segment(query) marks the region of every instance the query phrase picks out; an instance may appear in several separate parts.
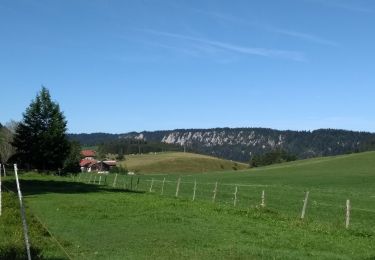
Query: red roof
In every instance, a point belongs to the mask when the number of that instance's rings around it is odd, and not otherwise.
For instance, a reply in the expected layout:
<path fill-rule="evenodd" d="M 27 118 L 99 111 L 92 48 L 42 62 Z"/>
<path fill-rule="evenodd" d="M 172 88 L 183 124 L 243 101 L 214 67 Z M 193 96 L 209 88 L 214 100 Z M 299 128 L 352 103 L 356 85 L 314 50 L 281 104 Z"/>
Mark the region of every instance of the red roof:
<path fill-rule="evenodd" d="M 97 153 L 93 150 L 82 150 L 81 153 L 82 156 L 87 157 L 94 157 L 96 154 Z"/>
<path fill-rule="evenodd" d="M 97 161 L 95 160 L 82 159 L 80 162 L 80 166 L 83 167 L 88 167 L 92 165 L 93 164 L 97 163 Z"/>

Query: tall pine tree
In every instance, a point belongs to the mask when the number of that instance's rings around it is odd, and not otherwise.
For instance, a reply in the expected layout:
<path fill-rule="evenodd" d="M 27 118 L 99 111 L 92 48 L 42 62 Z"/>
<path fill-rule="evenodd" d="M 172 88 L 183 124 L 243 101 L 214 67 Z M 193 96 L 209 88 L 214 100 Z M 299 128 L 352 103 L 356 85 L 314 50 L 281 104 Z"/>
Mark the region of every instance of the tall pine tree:
<path fill-rule="evenodd" d="M 50 94 L 47 88 L 43 87 L 37 95 L 23 115 L 23 119 L 17 128 L 13 143 L 17 150 L 17 157 L 24 166 L 40 170 L 56 170 L 63 167 L 64 162 L 68 155 L 70 149 L 66 134 L 66 130 L 67 122 L 58 104 L 52 101 Z"/>

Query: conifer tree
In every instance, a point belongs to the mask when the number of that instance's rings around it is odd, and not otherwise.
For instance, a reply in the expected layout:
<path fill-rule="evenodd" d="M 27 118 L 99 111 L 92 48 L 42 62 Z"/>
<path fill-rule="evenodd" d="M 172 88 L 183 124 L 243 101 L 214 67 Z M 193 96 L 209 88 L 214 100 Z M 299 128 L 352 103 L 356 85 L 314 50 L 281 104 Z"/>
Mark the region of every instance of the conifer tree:
<path fill-rule="evenodd" d="M 66 132 L 67 122 L 57 103 L 52 101 L 48 88 L 43 87 L 31 103 L 23 115 L 23 119 L 17 127 L 13 143 L 17 150 L 17 157 L 24 166 L 34 168 L 40 170 L 56 170 L 63 167 L 64 162 L 68 155 L 70 147 L 67 139 Z"/>

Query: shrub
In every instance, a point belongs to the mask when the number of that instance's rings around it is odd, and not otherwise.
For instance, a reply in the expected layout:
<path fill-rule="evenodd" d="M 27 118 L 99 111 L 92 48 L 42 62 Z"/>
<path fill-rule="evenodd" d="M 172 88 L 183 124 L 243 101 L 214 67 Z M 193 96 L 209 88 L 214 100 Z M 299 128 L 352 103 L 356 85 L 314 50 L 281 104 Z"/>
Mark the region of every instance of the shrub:
<path fill-rule="evenodd" d="M 111 173 L 115 173 L 126 174 L 128 173 L 128 170 L 124 167 L 120 165 L 118 166 L 112 167 L 109 172 Z"/>
<path fill-rule="evenodd" d="M 27 254 L 25 246 L 23 243 L 22 243 L 11 242 L 6 244 L 0 245 L 0 259 L 7 259 L 22 260 L 27 259 Z M 31 258 L 34 259 L 43 259 L 42 254 L 40 249 L 34 246 L 31 246 L 30 249 Z"/>

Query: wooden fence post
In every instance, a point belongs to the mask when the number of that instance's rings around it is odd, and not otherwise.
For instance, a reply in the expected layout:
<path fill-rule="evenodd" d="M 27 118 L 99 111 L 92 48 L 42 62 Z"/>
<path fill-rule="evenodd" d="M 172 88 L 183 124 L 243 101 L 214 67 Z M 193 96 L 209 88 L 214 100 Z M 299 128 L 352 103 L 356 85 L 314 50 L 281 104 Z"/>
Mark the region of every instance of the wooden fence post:
<path fill-rule="evenodd" d="M 138 176 L 137 181 L 135 188 L 135 189 L 137 192 L 138 188 L 140 182 L 140 178 Z"/>
<path fill-rule="evenodd" d="M 22 199 L 22 195 L 19 182 L 18 175 L 18 171 L 17 166 L 18 165 L 14 164 L 14 168 L 16 181 L 18 193 L 19 200 L 21 213 L 23 228 L 24 232 L 24 236 L 26 247 L 27 252 L 28 260 L 31 260 L 30 247 L 28 234 L 28 230 L 25 213 Z"/>
<path fill-rule="evenodd" d="M 347 229 L 349 228 L 350 220 L 350 212 L 351 208 L 350 204 L 350 200 L 347 200 L 346 203 L 346 226 L 345 224 L 346 228 Z"/>
<path fill-rule="evenodd" d="M 195 178 L 194 184 L 193 193 L 193 199 L 191 200 L 195 201 L 196 193 L 197 183 Z"/>
<path fill-rule="evenodd" d="M 97 177 L 96 173 L 94 179 L 94 184 L 96 184 L 96 179 Z"/>
<path fill-rule="evenodd" d="M 101 178 L 102 176 L 100 174 L 99 179 L 99 185 L 101 185 Z"/>
<path fill-rule="evenodd" d="M 123 189 L 124 189 L 128 188 L 125 186 L 127 185 L 126 182 L 126 175 L 124 175 Z"/>
<path fill-rule="evenodd" d="M 114 187 L 116 186 L 117 176 L 119 174 L 116 173 L 113 184 L 113 188 Z"/>
<path fill-rule="evenodd" d="M 6 171 L 4 163 L 3 166 L 2 164 L 3 168 L 4 177 L 6 177 Z"/>
<path fill-rule="evenodd" d="M 308 199 L 309 195 L 309 191 L 307 191 L 305 197 L 303 206 L 301 215 L 301 219 L 304 219 L 307 206 Z"/>
<path fill-rule="evenodd" d="M 162 196 L 164 192 L 165 179 L 166 181 L 165 176 L 162 183 L 161 194 Z"/>
<path fill-rule="evenodd" d="M 236 206 L 237 202 L 237 196 L 238 188 L 236 184 L 235 188 L 234 197 L 234 206 Z"/>
<path fill-rule="evenodd" d="M 133 187 L 133 174 L 131 177 L 131 181 L 130 188 L 132 191 Z"/>
<path fill-rule="evenodd" d="M 217 190 L 218 182 L 216 182 L 215 185 L 213 192 L 212 202 L 214 203 L 216 198 Z"/>
<path fill-rule="evenodd" d="M 178 197 L 179 193 L 180 184 L 181 178 L 182 177 L 179 177 L 177 183 L 176 189 L 176 193 L 175 196 Z"/>
<path fill-rule="evenodd" d="M 262 190 L 261 205 L 262 208 L 266 207 L 265 206 L 265 192 L 266 191 Z"/>
<path fill-rule="evenodd" d="M 152 178 L 149 190 L 149 192 L 152 192 L 152 190 L 154 182 L 154 178 Z"/>

